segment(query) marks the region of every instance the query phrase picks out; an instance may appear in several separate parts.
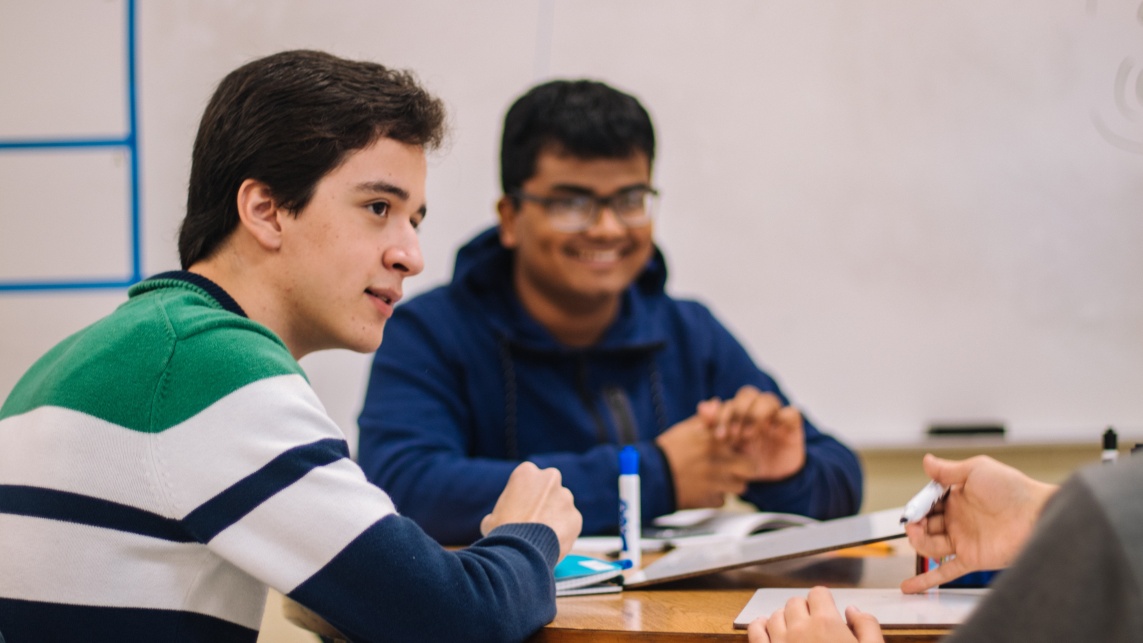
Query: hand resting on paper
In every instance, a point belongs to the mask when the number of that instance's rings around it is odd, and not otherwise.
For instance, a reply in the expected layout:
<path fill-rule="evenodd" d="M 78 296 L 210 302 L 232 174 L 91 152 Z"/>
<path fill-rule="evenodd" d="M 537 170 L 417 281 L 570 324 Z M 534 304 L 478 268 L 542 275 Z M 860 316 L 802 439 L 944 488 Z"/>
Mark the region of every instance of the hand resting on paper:
<path fill-rule="evenodd" d="M 813 587 L 806 598 L 796 597 L 789 600 L 783 610 L 778 610 L 768 618 L 760 617 L 749 624 L 747 632 L 749 643 L 885 643 L 879 624 L 874 617 L 853 607 L 846 608 L 844 620 L 836 607 L 832 594 L 824 587 Z"/>

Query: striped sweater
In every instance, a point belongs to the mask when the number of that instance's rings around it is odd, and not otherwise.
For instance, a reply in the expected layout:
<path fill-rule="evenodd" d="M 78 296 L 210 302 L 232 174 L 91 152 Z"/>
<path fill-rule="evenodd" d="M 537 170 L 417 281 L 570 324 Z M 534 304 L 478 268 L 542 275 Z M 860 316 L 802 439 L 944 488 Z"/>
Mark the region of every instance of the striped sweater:
<path fill-rule="evenodd" d="M 270 330 L 248 319 L 224 290 L 196 275 L 181 272 L 162 275 L 132 287 L 129 299 L 111 315 L 58 344 L 27 372 L 0 408 L 0 633 L 8 643 L 55 641 L 255 642 L 269 585 L 312 609 L 356 641 L 519 641 L 555 616 L 552 567 L 559 552 L 552 529 L 538 524 L 504 525 L 466 551 L 446 552 L 409 520 L 398 515 L 387 494 L 369 483 L 349 457 L 344 436 L 327 414 L 284 344 Z"/>

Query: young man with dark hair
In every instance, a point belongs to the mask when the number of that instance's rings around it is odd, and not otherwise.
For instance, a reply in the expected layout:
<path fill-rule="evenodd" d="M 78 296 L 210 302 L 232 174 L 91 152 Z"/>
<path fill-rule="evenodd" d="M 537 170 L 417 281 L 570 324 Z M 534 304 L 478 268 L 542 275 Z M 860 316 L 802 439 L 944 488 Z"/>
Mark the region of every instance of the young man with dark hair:
<path fill-rule="evenodd" d="M 505 119 L 501 156 L 503 195 L 498 204 L 500 226 L 483 232 L 459 251 L 452 283 L 415 298 L 395 311 L 390 341 L 377 353 L 360 423 L 359 461 L 370 479 L 391 493 L 398 507 L 443 543 L 460 544 L 477 538 L 479 520 L 495 500 L 495 490 L 521 460 L 560 469 L 584 517 L 585 534 L 615 533 L 618 513 L 618 452 L 621 445 L 634 444 L 640 452 L 643 517 L 645 521 L 678 509 L 719 506 L 730 492 L 764 509 L 828 518 L 855 513 L 861 502 L 861 472 L 850 450 L 808 423 L 726 329 L 700 303 L 674 299 L 665 292 L 666 266 L 651 236 L 658 193 L 650 180 L 656 140 L 649 115 L 634 97 L 593 81 L 554 81 L 533 88 L 512 105 Z"/>
<path fill-rule="evenodd" d="M 425 150 L 436 147 L 443 133 L 444 108 L 407 74 L 318 52 L 293 51 L 254 60 L 223 79 L 205 112 L 195 144 L 186 217 L 178 240 L 183 271 L 164 273 L 130 288 L 128 301 L 112 314 L 62 342 L 27 371 L 0 410 L 0 630 L 9 643 L 52 640 L 255 641 L 269 585 L 313 610 L 354 641 L 520 641 L 555 616 L 552 567 L 578 535 L 581 519 L 557 471 L 528 465 L 516 469 L 481 526 L 487 537 L 465 551 L 447 552 L 394 508 L 387 494 L 368 482 L 349 457 L 346 441 L 310 388 L 297 360 L 324 347 L 375 351 L 406 279 L 423 269 L 415 229 L 425 216 Z"/>

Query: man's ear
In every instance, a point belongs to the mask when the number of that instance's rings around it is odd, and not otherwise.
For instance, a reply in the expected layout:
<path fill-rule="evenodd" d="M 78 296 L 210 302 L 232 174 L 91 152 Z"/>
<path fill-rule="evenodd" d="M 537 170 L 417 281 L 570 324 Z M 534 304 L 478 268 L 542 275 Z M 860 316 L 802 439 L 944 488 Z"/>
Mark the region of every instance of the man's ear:
<path fill-rule="evenodd" d="M 279 219 L 281 211 L 267 184 L 253 179 L 245 179 L 239 188 L 237 195 L 237 207 L 239 218 L 239 224 L 259 245 L 268 250 L 278 250 L 282 242 L 282 231 Z"/>
<path fill-rule="evenodd" d="M 501 243 L 503 247 L 511 249 L 515 248 L 517 244 L 517 239 L 515 231 L 515 226 L 519 211 L 517 204 L 514 199 L 504 194 L 497 203 L 497 208 L 499 219 L 499 234 Z"/>

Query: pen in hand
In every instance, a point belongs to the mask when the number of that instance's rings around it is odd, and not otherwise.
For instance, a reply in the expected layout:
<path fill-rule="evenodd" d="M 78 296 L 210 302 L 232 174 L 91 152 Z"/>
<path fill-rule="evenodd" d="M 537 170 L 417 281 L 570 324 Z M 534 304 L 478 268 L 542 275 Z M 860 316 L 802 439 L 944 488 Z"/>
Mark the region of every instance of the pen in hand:
<path fill-rule="evenodd" d="M 924 518 L 949 490 L 935 481 L 931 481 L 920 490 L 905 506 L 900 522 L 903 524 L 916 522 Z"/>

